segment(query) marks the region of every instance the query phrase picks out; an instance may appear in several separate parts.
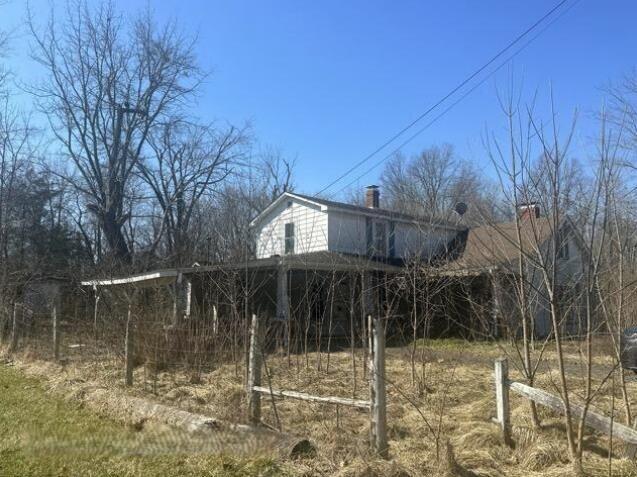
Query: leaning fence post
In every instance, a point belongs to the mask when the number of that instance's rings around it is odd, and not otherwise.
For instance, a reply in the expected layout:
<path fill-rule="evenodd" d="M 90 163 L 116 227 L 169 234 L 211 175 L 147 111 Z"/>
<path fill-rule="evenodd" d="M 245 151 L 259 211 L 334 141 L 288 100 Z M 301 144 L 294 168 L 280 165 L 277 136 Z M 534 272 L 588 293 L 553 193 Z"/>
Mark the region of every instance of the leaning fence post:
<path fill-rule="evenodd" d="M 262 356 L 262 333 L 260 329 L 260 324 L 257 315 L 253 313 L 251 325 L 249 354 L 247 391 L 248 395 L 248 416 L 250 424 L 259 424 L 261 419 L 261 409 L 260 394 L 254 390 L 254 386 L 261 386 Z"/>
<path fill-rule="evenodd" d="M 126 326 L 125 343 L 125 382 L 126 386 L 133 386 L 133 366 L 134 358 L 133 354 L 134 344 L 134 333 L 132 319 L 132 307 L 130 301 L 128 306 Z"/>
<path fill-rule="evenodd" d="M 52 333 L 53 345 L 54 357 L 55 361 L 58 361 L 60 356 L 59 355 L 59 326 L 56 306 L 54 305 L 52 308 Z"/>
<path fill-rule="evenodd" d="M 497 422 L 501 428 L 504 442 L 508 445 L 512 445 L 510 419 L 509 391 L 508 382 L 508 363 L 507 358 L 499 358 L 495 360 L 495 372 L 494 376 L 495 380 Z"/>
<path fill-rule="evenodd" d="M 370 374 L 371 384 L 370 395 L 371 429 L 372 445 L 378 454 L 385 458 L 388 456 L 388 448 L 386 426 L 386 398 L 385 375 L 385 337 L 384 328 L 379 317 L 375 316 L 371 327 L 372 341 Z"/>
<path fill-rule="evenodd" d="M 18 303 L 14 301 L 13 308 L 12 321 L 11 336 L 9 348 L 9 352 L 12 353 L 16 351 L 18 342 L 18 332 L 19 334 L 18 325 L 18 319 L 17 315 Z"/>

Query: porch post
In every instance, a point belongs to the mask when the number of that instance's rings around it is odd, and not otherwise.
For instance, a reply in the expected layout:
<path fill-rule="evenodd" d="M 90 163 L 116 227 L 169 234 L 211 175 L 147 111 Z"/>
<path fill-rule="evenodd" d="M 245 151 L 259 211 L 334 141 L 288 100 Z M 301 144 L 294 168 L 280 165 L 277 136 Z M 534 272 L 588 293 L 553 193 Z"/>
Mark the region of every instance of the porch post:
<path fill-rule="evenodd" d="M 374 313 L 375 311 L 374 294 L 372 277 L 370 271 L 362 271 L 361 274 L 361 283 L 362 305 L 364 317 Z"/>
<path fill-rule="evenodd" d="M 277 291 L 276 314 L 276 319 L 285 322 L 289 321 L 289 302 L 288 279 L 288 269 L 282 265 L 277 268 Z"/>
<path fill-rule="evenodd" d="M 188 318 L 190 316 L 191 306 L 192 284 L 191 280 L 182 273 L 180 271 L 175 282 L 175 295 L 173 307 L 173 324 L 179 324 L 184 318 Z"/>
<path fill-rule="evenodd" d="M 500 285 L 501 287 L 499 276 L 497 272 L 491 271 L 490 277 L 491 287 L 491 315 L 493 327 L 493 337 L 496 338 L 500 337 L 500 332 L 501 300 L 500 293 L 501 295 Z"/>
<path fill-rule="evenodd" d="M 280 325 L 276 326 L 277 346 L 280 344 L 283 349 L 287 349 L 289 354 L 290 319 L 289 294 L 289 280 L 288 273 L 289 269 L 279 262 L 276 273 L 277 273 L 276 320 Z"/>

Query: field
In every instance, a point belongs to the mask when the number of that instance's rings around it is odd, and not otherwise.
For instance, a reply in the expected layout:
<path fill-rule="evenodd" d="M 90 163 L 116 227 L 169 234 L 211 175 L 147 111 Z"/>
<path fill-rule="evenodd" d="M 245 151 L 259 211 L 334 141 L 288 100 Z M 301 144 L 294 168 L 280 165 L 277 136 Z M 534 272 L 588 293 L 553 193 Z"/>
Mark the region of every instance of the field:
<path fill-rule="evenodd" d="M 245 422 L 244 367 L 229 364 L 199 373 L 151 370 L 142 365 L 136 367 L 134 388 L 127 390 L 123 388 L 121 359 L 83 361 L 70 355 L 64 366 L 29 358 L 28 351 L 17 357 L 16 368 L 0 367 L 0 379 L 5 390 L 0 398 L 2 408 L 10 410 L 0 418 L 0 432 L 13 437 L 2 444 L 3 472 L 15 475 L 158 475 L 256 475 L 425 476 L 429 475 L 492 476 L 571 476 L 561 417 L 541 408 L 542 429 L 535 429 L 530 423 L 528 403 L 512 393 L 513 450 L 502 443 L 497 427 L 491 420 L 495 413 L 492 377 L 493 359 L 504 354 L 510 355 L 511 379 L 519 379 L 514 350 L 510 345 L 441 340 L 419 343 L 416 381 L 412 383 L 409 348 L 389 347 L 387 361 L 388 417 L 390 460 L 379 459 L 368 451 L 369 420 L 366 412 L 332 405 L 263 398 L 263 420 L 272 427 L 310 439 L 316 446 L 316 455 L 293 460 L 283 458 L 266 445 L 241 447 L 222 434 L 205 442 L 147 422 L 126 422 L 125 412 L 100 418 L 87 409 L 100 410 L 101 402 L 91 402 L 91 390 L 97 386 L 116 396 L 131 395 L 232 422 Z M 268 355 L 266 378 L 274 388 L 365 399 L 368 392 L 361 352 L 355 356 L 355 369 L 349 351 L 291 356 Z M 635 464 L 621 457 L 622 444 L 591 431 L 587 434 L 584 464 L 589 475 L 637 475 Z M 603 341 L 597 344 L 594 366 L 595 385 L 601 385 L 595 408 L 623 421 L 621 394 L 617 385 L 612 393 L 612 379 L 604 379 L 612 368 Z M 556 370 L 553 352 L 544 352 L 536 386 L 555 394 Z M 583 388 L 577 343 L 567 345 L 567 361 L 572 389 Z M 637 384 L 630 382 L 629 394 L 637 397 Z M 607 457 L 612 443 L 613 459 Z M 57 396 L 49 399 L 44 390 Z"/>

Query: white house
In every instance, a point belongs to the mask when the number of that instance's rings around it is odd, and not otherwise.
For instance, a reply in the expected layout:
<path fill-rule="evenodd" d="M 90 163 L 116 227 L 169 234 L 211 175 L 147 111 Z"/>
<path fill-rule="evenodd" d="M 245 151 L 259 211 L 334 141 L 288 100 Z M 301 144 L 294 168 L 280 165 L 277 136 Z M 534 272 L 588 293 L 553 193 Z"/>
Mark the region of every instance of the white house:
<path fill-rule="evenodd" d="M 429 259 L 444 253 L 448 245 L 462 228 L 447 222 L 394 212 L 379 207 L 379 191 L 377 186 L 370 186 L 366 189 L 365 206 L 359 206 L 288 192 L 283 193 L 250 223 L 255 234 L 257 258 L 317 252 L 331 252 L 396 261 L 415 257 Z"/>

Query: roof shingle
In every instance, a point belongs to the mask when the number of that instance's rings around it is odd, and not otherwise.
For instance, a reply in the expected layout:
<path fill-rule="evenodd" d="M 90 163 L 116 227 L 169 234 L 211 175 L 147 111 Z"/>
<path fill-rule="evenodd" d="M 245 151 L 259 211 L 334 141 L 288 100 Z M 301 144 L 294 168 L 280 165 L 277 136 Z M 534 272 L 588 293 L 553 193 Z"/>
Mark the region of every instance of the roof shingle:
<path fill-rule="evenodd" d="M 546 216 L 534 219 L 520 221 L 521 248 L 518 244 L 517 230 L 515 222 L 500 223 L 481 226 L 469 229 L 466 233 L 464 240 L 459 240 L 456 253 L 456 258 L 452 261 L 448 262 L 441 267 L 441 272 L 477 272 L 486 271 L 491 268 L 500 267 L 507 267 L 513 265 L 518 257 L 520 249 L 526 254 L 531 254 L 552 235 L 552 223 Z"/>

